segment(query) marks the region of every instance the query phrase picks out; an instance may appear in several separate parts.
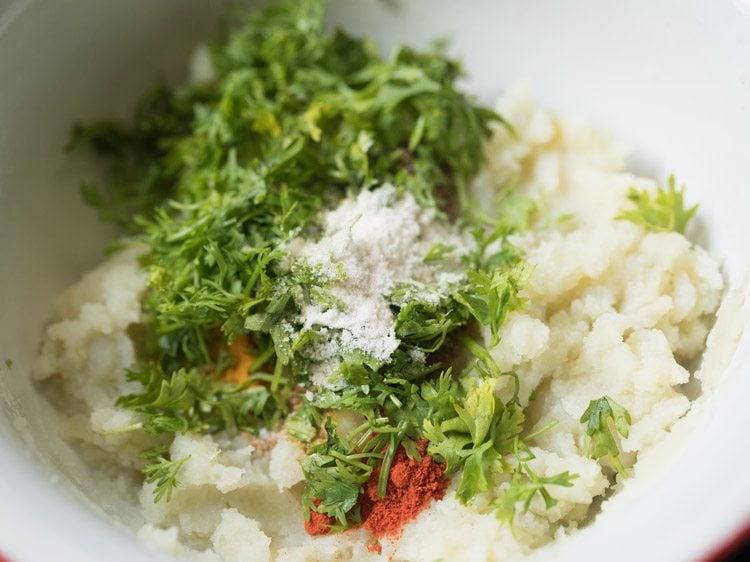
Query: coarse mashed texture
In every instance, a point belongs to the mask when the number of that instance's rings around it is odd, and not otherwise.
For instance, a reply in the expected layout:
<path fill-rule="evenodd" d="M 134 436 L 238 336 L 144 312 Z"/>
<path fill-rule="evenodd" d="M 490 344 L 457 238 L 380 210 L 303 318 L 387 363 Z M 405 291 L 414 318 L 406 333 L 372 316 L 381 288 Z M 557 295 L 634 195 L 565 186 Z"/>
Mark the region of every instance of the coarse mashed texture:
<path fill-rule="evenodd" d="M 139 247 L 118 253 L 61 296 L 55 323 L 49 327 L 34 371 L 37 380 L 46 380 L 60 412 L 60 431 L 98 468 L 110 474 L 121 494 L 139 499 L 145 523 L 138 536 L 186 560 L 235 562 L 277 560 L 513 560 L 571 531 L 592 517 L 592 503 L 629 483 L 604 460 L 597 461 L 584 454 L 585 425 L 578 421 L 591 400 L 607 395 L 626 408 L 632 419 L 628 437 L 621 440 L 621 460 L 628 473 L 638 475 L 638 457 L 659 444 L 692 405 L 681 389 L 702 352 L 724 289 L 717 262 L 679 233 L 649 231 L 634 223 L 613 219 L 625 205 L 627 188 L 654 189 L 655 181 L 624 172 L 624 153 L 598 130 L 557 118 L 537 105 L 525 89 L 519 87 L 503 98 L 496 109 L 514 125 L 515 136 L 499 125 L 486 147 L 487 164 L 473 184 L 473 196 L 486 206 L 508 185 L 542 202 L 547 224 L 512 239 L 534 267 L 524 290 L 529 306 L 508 316 L 501 330 L 499 344 L 490 351 L 501 370 L 518 373 L 521 403 L 526 409 L 526 434 L 558 422 L 532 441 L 530 468 L 542 478 L 567 471 L 578 475 L 570 487 L 550 487 L 557 503 L 548 509 L 537 495 L 527 511 L 519 510 L 512 527 L 498 521 L 481 494 L 467 507 L 455 497 L 455 479 L 445 496 L 405 525 L 399 538 L 383 541 L 381 554 L 368 548 L 369 538 L 363 529 L 315 537 L 305 534 L 300 499 L 304 475 L 298 463 L 303 448 L 283 433 L 264 434 L 261 440 L 218 435 L 178 435 L 170 446 L 170 458 L 187 458 L 170 502 L 153 502 L 153 484 L 141 484 L 139 452 L 151 442 L 142 432 L 118 431 L 139 421 L 134 413 L 113 406 L 118 396 L 131 391 L 124 372 L 136 360 L 131 328 L 141 320 L 139 300 L 148 283 L 137 262 Z M 345 274 L 334 294 L 346 303 L 379 303 L 367 294 L 380 294 L 400 278 L 435 276 L 434 271 L 420 272 L 421 258 L 435 239 L 460 239 L 461 233 L 434 231 L 430 216 L 407 199 L 390 204 L 389 186 L 343 202 L 326 216 L 326 236 L 317 242 L 294 241 L 292 254 L 327 264 L 341 264 Z M 341 338 L 360 341 L 386 356 L 394 346 L 393 317 L 382 299 L 383 309 L 361 310 L 361 320 L 311 306 L 304 314 L 310 321 L 341 330 Z M 379 233 L 364 214 L 354 226 L 345 224 L 366 201 L 389 216 L 388 227 Z M 511 378 L 504 377 L 495 392 L 511 394 Z M 408 242 L 401 247 L 388 237 L 397 231 Z M 438 274 L 448 284 L 452 276 L 449 265 Z M 494 484 L 501 490 L 511 484 L 501 475 Z M 315 375 L 325 380 L 325 368 Z M 320 364 L 328 358 L 321 350 Z"/>

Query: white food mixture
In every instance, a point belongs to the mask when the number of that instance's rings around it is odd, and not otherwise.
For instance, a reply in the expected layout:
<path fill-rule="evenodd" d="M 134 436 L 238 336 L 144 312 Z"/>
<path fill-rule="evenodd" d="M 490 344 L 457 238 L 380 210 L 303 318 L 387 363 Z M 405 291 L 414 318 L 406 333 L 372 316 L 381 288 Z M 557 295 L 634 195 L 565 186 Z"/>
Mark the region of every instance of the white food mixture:
<path fill-rule="evenodd" d="M 514 560 L 591 520 L 591 502 L 628 483 L 603 462 L 585 456 L 583 446 L 585 426 L 578 421 L 590 400 L 607 395 L 629 410 L 633 421 L 620 458 L 630 474 L 638 475 L 638 457 L 661 442 L 692 405 L 680 387 L 692 378 L 686 367 L 701 355 L 723 291 L 723 280 L 715 260 L 678 233 L 656 233 L 613 217 L 625 206 L 628 187 L 655 188 L 655 181 L 623 172 L 623 153 L 596 129 L 567 122 L 538 107 L 521 88 L 503 98 L 496 109 L 514 125 L 515 137 L 499 126 L 487 146 L 487 164 L 474 184 L 474 197 L 486 202 L 511 181 L 521 192 L 541 200 L 551 218 L 552 226 L 514 238 L 535 267 L 525 290 L 530 306 L 508 316 L 492 355 L 502 370 L 516 370 L 521 382 L 520 400 L 527 408 L 528 432 L 557 420 L 558 424 L 535 441 L 530 467 L 541 476 L 568 471 L 579 475 L 571 487 L 549 488 L 559 503 L 548 510 L 537 496 L 526 513 L 520 510 L 513 529 L 497 520 L 480 495 L 469 508 L 457 501 L 452 490 L 406 525 L 399 540 L 384 540 L 382 554 L 368 551 L 365 530 L 310 538 L 304 531 L 300 503 L 303 475 L 298 463 L 302 448 L 285 436 L 273 434 L 268 451 L 242 437 L 179 435 L 170 447 L 171 459 L 189 456 L 170 502 L 153 503 L 153 485 L 140 483 L 138 453 L 150 443 L 142 432 L 113 432 L 136 422 L 136 414 L 113 406 L 116 398 L 138 386 L 125 380 L 125 370 L 136 360 L 127 327 L 140 321 L 140 299 L 148 280 L 137 264 L 138 248 L 117 254 L 64 293 L 34 369 L 38 380 L 55 379 L 62 435 L 80 448 L 85 457 L 118 482 L 122 495 L 139 499 L 144 520 L 139 536 L 187 560 L 237 562 L 337 560 Z M 334 275 L 344 274 L 333 293 L 358 313 L 351 315 L 309 307 L 303 313 L 308 322 L 338 330 L 340 345 L 371 349 L 373 355 L 387 357 L 397 344 L 392 315 L 382 294 L 401 278 L 421 279 L 421 259 L 436 240 L 458 244 L 467 243 L 457 231 L 441 231 L 408 195 L 398 200 L 389 186 L 345 200 L 325 217 L 326 232 L 319 242 L 293 241 L 289 252 L 326 268 Z M 325 349 L 320 351 L 320 383 L 326 377 Z M 451 283 L 451 271 L 443 271 L 443 278 L 422 280 Z"/>

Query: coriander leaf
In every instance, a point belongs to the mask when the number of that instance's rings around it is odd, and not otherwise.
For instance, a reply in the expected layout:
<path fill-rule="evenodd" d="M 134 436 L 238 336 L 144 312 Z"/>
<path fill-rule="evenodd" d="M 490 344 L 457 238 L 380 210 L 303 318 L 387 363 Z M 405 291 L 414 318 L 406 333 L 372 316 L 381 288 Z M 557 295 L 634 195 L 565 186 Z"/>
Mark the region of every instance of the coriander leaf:
<path fill-rule="evenodd" d="M 462 466 L 470 452 L 466 449 L 472 445 L 471 437 L 465 433 L 452 433 L 447 435 L 437 426 L 430 421 L 426 420 L 423 427 L 423 436 L 430 441 L 429 449 L 430 454 L 439 458 L 446 463 L 446 473 L 450 474 L 456 472 Z"/>
<path fill-rule="evenodd" d="M 446 288 L 436 284 L 427 285 L 412 281 L 398 285 L 390 295 L 391 306 L 396 310 L 395 333 L 405 348 L 415 348 L 427 353 L 437 351 L 445 342 L 449 334 L 466 323 L 468 315 L 462 307 L 458 306 L 455 300 L 455 288 L 451 287 Z"/>
<path fill-rule="evenodd" d="M 638 191 L 635 187 L 629 190 L 627 197 L 637 208 L 623 211 L 614 218 L 621 220 L 626 220 L 643 226 L 651 230 L 660 231 L 672 231 L 683 234 L 690 219 L 697 213 L 698 205 L 685 209 L 684 203 L 684 186 L 677 191 L 675 176 L 671 175 L 668 181 L 668 189 L 658 188 L 654 195 L 649 190 Z"/>
<path fill-rule="evenodd" d="M 547 509 L 553 507 L 557 502 L 547 489 L 547 486 L 555 486 L 572 487 L 572 481 L 579 476 L 566 471 L 552 476 L 539 477 L 525 462 L 519 464 L 511 479 L 510 486 L 505 492 L 494 504 L 496 515 L 498 519 L 507 523 L 512 526 L 517 508 L 517 503 L 521 502 L 524 513 L 529 510 L 532 501 L 537 494 L 542 498 Z"/>
<path fill-rule="evenodd" d="M 496 451 L 504 455 L 514 452 L 520 443 L 525 443 L 519 438 L 526 418 L 523 409 L 519 406 L 517 396 L 517 388 L 514 397 L 504 406 L 496 417 L 494 424 L 495 430 L 493 439 Z"/>
<path fill-rule="evenodd" d="M 429 453 L 445 461 L 447 474 L 463 468 L 457 494 L 462 503 L 467 503 L 477 494 L 489 490 L 493 475 L 505 471 L 501 455 L 511 452 L 511 445 L 517 441 L 522 428 L 523 414 L 517 403 L 512 401 L 504 405 L 494 394 L 496 379 L 482 379 L 462 392 L 453 391 L 449 407 L 443 407 L 423 422 L 423 434 L 430 442 L 428 449 Z"/>
<path fill-rule="evenodd" d="M 317 436 L 322 420 L 322 416 L 318 410 L 306 400 L 301 407 L 288 416 L 284 424 L 284 428 L 289 435 L 303 442 L 310 442 Z"/>
<path fill-rule="evenodd" d="M 522 309 L 526 304 L 526 300 L 520 293 L 531 273 L 531 267 L 524 262 L 518 262 L 509 269 L 505 270 L 501 268 L 496 269 L 490 273 L 481 270 L 467 272 L 469 283 L 466 289 L 457 294 L 456 298 L 479 323 L 490 328 L 491 340 L 489 347 L 496 345 L 499 340 L 499 332 L 508 313 L 514 311 Z"/>
<path fill-rule="evenodd" d="M 476 386 L 470 389 L 467 393 L 462 406 L 458 404 L 455 405 L 456 412 L 469 430 L 474 443 L 482 443 L 490 429 L 493 421 L 496 401 L 494 394 L 495 381 L 491 379 L 484 379 Z"/>
<path fill-rule="evenodd" d="M 163 499 L 170 502 L 174 489 L 180 484 L 177 477 L 182 466 L 190 457 L 190 455 L 178 460 L 170 460 L 166 458 L 167 448 L 163 446 L 145 450 L 141 454 L 141 458 L 149 462 L 141 469 L 146 478 L 146 483 L 155 483 L 154 494 L 154 502 L 157 503 Z"/>
<path fill-rule="evenodd" d="M 590 402 L 580 419 L 580 423 L 586 423 L 586 435 L 584 448 L 587 455 L 594 459 L 599 459 L 606 456 L 618 472 L 627 477 L 627 473 L 620 462 L 619 457 L 620 451 L 615 437 L 610 426 L 610 422 L 622 437 L 628 437 L 631 420 L 629 412 L 610 397 L 605 396 Z"/>
<path fill-rule="evenodd" d="M 490 489 L 492 482 L 492 472 L 501 472 L 495 465 L 499 459 L 499 454 L 493 447 L 493 443 L 489 441 L 484 443 L 479 447 L 473 449 L 465 459 L 463 467 L 463 471 L 458 489 L 457 488 L 456 495 L 462 503 L 466 504 L 475 496 L 479 493 L 485 492 Z"/>

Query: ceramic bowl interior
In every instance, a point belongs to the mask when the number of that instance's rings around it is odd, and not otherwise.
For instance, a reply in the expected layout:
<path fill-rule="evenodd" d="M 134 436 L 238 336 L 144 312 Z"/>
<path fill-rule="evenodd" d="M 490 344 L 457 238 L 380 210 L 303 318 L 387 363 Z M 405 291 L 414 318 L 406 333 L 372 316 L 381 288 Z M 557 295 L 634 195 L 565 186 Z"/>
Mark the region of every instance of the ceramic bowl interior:
<path fill-rule="evenodd" d="M 58 560 L 128 562 L 156 559 L 129 532 L 139 523 L 137 512 L 113 498 L 110 482 L 83 464 L 73 450 L 58 438 L 50 408 L 30 384 L 29 370 L 57 294 L 100 259 L 103 246 L 114 233 L 99 224 L 94 213 L 83 206 L 78 195 L 80 179 L 95 173 L 90 164 L 63 153 L 71 124 L 77 119 L 128 114 L 137 95 L 157 79 L 176 81 L 185 75 L 187 59 L 194 43 L 211 35 L 225 7 L 222 3 L 191 0 L 104 2 L 97 0 L 0 0 L 0 468 L 0 552 L 19 562 Z M 689 199 L 701 202 L 697 239 L 721 259 L 727 279 L 736 286 L 749 269 L 750 209 L 750 10 L 746 1 L 715 0 L 628 2 L 617 0 L 465 0 L 333 0 L 330 21 L 375 37 L 386 49 L 399 40 L 422 46 L 437 35 L 450 38 L 450 50 L 465 59 L 466 87 L 488 102 L 518 80 L 528 80 L 542 103 L 565 114 L 597 123 L 633 148 L 630 168 L 663 180 L 673 171 L 688 187 Z M 745 335 L 695 433 L 627 503 L 553 550 L 536 554 L 539 559 L 584 558 L 603 551 L 609 560 L 681 560 L 702 556 L 735 532 L 750 517 L 750 448 L 746 447 L 750 415 L 750 339 Z"/>

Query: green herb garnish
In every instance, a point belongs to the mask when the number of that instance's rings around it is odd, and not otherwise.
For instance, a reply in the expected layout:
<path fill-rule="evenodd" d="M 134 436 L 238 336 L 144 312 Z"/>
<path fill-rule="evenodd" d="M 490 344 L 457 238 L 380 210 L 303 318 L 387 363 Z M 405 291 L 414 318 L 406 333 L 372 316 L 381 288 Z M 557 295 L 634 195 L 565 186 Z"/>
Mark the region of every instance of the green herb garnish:
<path fill-rule="evenodd" d="M 524 512 L 528 511 L 534 498 L 538 494 L 542 499 L 547 510 L 557 504 L 557 500 L 547 491 L 547 486 L 553 486 L 572 487 L 572 481 L 579 476 L 566 471 L 552 476 L 540 477 L 528 466 L 527 462 L 520 462 L 511 479 L 510 486 L 495 504 L 495 513 L 499 520 L 506 522 L 512 526 L 518 505 L 520 501 Z"/>
<path fill-rule="evenodd" d="M 615 434 L 612 430 L 612 426 L 620 436 L 627 438 L 629 434 L 629 427 L 631 420 L 629 412 L 610 397 L 606 396 L 591 401 L 580 419 L 580 423 L 587 423 L 584 449 L 587 455 L 596 460 L 606 456 L 618 472 L 624 476 L 628 475 L 619 459 L 620 452 Z"/>
<path fill-rule="evenodd" d="M 685 209 L 684 203 L 684 186 L 677 191 L 675 177 L 671 175 L 668 181 L 668 190 L 658 186 L 655 195 L 647 190 L 639 191 L 633 187 L 629 191 L 627 197 L 636 207 L 635 209 L 623 211 L 615 219 L 626 220 L 643 226 L 651 230 L 668 232 L 672 231 L 683 234 L 690 219 L 697 213 L 698 205 Z"/>
<path fill-rule="evenodd" d="M 464 393 L 455 393 L 451 401 L 452 409 L 449 414 L 424 421 L 425 436 L 430 441 L 429 452 L 445 460 L 447 473 L 463 468 L 457 495 L 463 503 L 469 502 L 476 494 L 490 490 L 493 473 L 502 473 L 505 467 L 500 456 L 512 452 L 512 442 L 519 436 L 524 418 L 522 411 L 514 400 L 504 405 L 494 394 L 495 379 L 490 378 L 478 382 Z"/>
<path fill-rule="evenodd" d="M 168 502 L 171 498 L 174 490 L 179 484 L 177 476 L 184 463 L 189 460 L 190 456 L 174 461 L 166 459 L 167 447 L 157 447 L 146 450 L 141 454 L 141 458 L 149 462 L 141 469 L 146 477 L 146 483 L 155 483 L 154 496 L 156 502 L 160 501 L 163 497 Z"/>
<path fill-rule="evenodd" d="M 135 394 L 122 396 L 116 404 L 140 413 L 144 419 L 142 426 L 150 434 L 175 433 L 184 433 L 190 430 L 212 433 L 221 430 L 257 433 L 260 428 L 271 425 L 284 411 L 273 401 L 272 392 L 262 384 L 240 385 L 218 381 L 195 370 L 179 369 L 168 374 L 158 365 L 151 363 L 142 365 L 128 375 L 128 380 L 140 382 L 144 389 Z"/>

